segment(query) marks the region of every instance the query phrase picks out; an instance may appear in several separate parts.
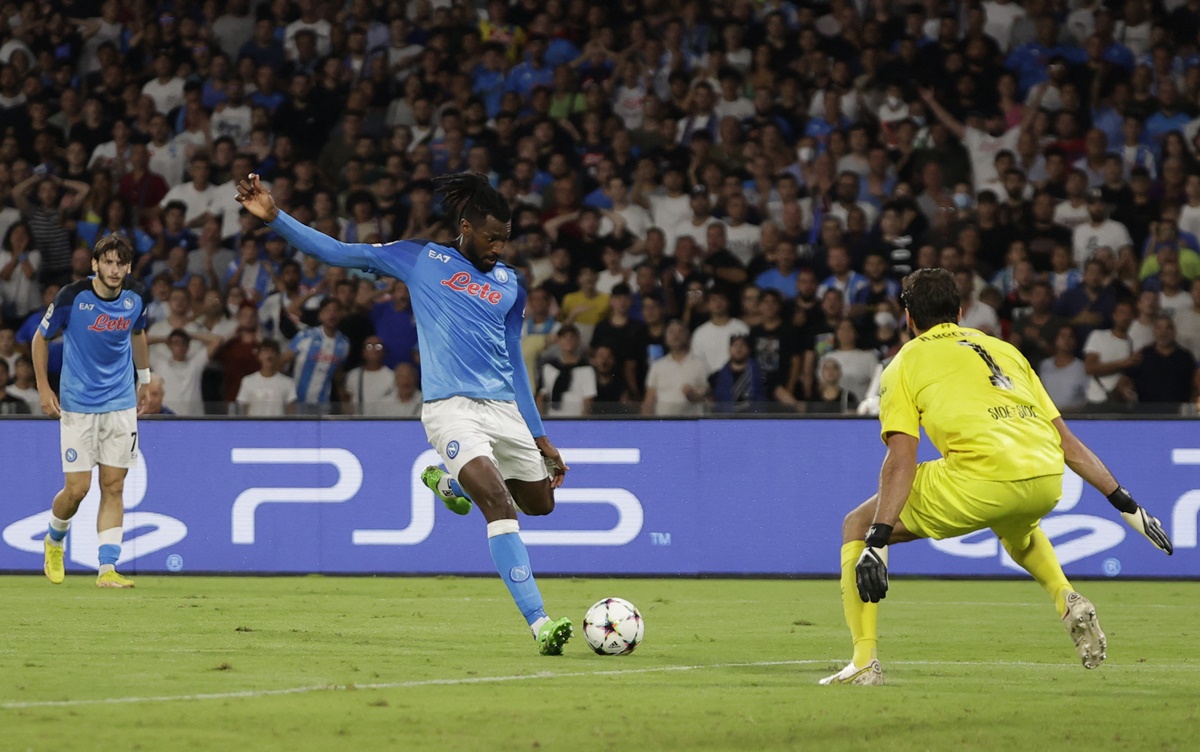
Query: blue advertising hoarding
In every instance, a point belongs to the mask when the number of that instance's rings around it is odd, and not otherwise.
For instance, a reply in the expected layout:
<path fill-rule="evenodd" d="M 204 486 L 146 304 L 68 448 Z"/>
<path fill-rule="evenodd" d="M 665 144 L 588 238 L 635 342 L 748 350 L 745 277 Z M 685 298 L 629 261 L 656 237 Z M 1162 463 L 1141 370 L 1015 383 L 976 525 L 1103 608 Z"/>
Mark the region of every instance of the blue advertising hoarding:
<path fill-rule="evenodd" d="M 458 517 L 446 511 L 420 483 L 420 471 L 438 460 L 417 421 L 220 421 L 154 420 L 140 423 L 141 458 L 126 482 L 126 538 L 121 567 L 128 572 L 343 573 L 492 573 L 482 516 Z M 832 575 L 837 572 L 842 516 L 874 492 L 883 451 L 876 421 L 856 420 L 553 421 L 548 428 L 572 469 L 553 515 L 521 521 L 536 572 L 608 575 Z M 1043 523 L 1070 576 L 1200 577 L 1196 519 L 1200 510 L 1200 433 L 1190 421 L 1079 421 L 1072 425 L 1143 504 L 1162 519 L 1177 548 L 1170 559 L 1126 527 L 1101 495 L 1067 472 L 1061 504 Z M 62 485 L 58 425 L 53 421 L 0 422 L 6 448 L 0 464 L 0 570 L 39 572 L 50 498 Z M 962 539 L 908 544 L 891 552 L 896 574 L 959 575 L 1012 575 L 1019 571 L 987 531 Z M 73 523 L 67 550 L 68 566 L 79 570 L 96 567 L 95 488 Z M 922 460 L 937 454 L 922 444 Z"/>

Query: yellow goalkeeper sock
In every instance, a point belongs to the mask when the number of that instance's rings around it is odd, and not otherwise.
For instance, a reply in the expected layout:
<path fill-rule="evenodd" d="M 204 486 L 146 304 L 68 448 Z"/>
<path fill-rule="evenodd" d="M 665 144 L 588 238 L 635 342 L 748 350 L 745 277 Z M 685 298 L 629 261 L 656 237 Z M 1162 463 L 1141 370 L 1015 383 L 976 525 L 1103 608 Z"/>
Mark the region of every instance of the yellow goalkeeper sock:
<path fill-rule="evenodd" d="M 1018 550 L 1005 538 L 1001 538 L 1002 544 L 1013 560 L 1031 574 L 1034 578 L 1053 598 L 1059 615 L 1066 613 L 1066 594 L 1074 589 L 1065 576 L 1054 552 L 1052 544 L 1041 528 L 1037 526 L 1030 536 L 1028 545 L 1022 550 Z"/>
<path fill-rule="evenodd" d="M 858 592 L 855 568 L 858 560 L 867 545 L 861 540 L 844 543 L 841 550 L 841 593 L 845 616 L 852 637 L 854 651 L 852 660 L 855 666 L 862 668 L 876 657 L 878 639 L 877 628 L 878 604 L 862 602 Z"/>

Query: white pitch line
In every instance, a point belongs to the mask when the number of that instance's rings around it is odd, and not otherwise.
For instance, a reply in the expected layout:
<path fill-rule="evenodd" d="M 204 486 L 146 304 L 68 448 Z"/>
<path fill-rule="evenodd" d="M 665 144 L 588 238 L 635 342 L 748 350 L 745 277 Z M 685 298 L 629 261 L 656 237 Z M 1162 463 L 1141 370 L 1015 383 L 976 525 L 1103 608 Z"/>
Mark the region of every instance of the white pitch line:
<path fill-rule="evenodd" d="M 380 683 L 314 685 L 277 689 L 161 696 L 140 696 L 69 700 L 2 702 L 0 706 L 2 710 L 192 701 L 253 698 L 314 693 L 469 685 L 544 680 L 676 672 L 716 669 L 816 665 L 841 665 L 839 659 L 808 659 L 802 660 L 768 661 L 685 665 L 562 673 L 548 672 L 520 675 L 435 679 Z M 1066 669 L 1071 665 L 1018 661 L 907 661 L 890 661 L 887 665 L 928 667 L 994 667 L 1052 669 Z M 1199 671 L 1200 665 L 1162 665 L 1158 664 L 1136 665 L 1119 665 L 1107 664 L 1106 669 L 1126 668 Z"/>

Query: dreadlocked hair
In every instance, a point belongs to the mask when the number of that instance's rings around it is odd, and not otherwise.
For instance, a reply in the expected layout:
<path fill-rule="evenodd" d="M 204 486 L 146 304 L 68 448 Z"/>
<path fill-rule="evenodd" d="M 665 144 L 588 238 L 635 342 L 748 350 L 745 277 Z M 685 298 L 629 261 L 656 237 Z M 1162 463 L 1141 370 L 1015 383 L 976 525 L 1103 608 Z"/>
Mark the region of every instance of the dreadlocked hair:
<path fill-rule="evenodd" d="M 454 212 L 456 226 L 463 218 L 475 226 L 482 226 L 489 215 L 502 222 L 511 221 L 511 211 L 507 200 L 491 186 L 486 176 L 477 172 L 464 172 L 437 177 L 433 181 L 436 193 L 443 197 L 446 207 Z"/>

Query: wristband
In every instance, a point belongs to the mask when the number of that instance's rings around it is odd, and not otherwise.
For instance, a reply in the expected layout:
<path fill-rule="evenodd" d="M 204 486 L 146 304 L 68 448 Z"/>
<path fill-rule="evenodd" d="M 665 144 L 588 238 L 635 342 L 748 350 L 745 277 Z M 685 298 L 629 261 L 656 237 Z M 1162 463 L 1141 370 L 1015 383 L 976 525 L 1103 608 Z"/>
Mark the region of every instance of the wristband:
<path fill-rule="evenodd" d="M 865 540 L 866 544 L 869 548 L 882 548 L 888 545 L 889 540 L 893 530 L 893 526 L 880 523 L 875 523 L 869 529 Z"/>
<path fill-rule="evenodd" d="M 1138 507 L 1132 496 L 1128 490 L 1122 486 L 1118 486 L 1117 489 L 1107 496 L 1108 501 L 1116 508 L 1123 513 L 1131 514 L 1137 511 Z"/>
<path fill-rule="evenodd" d="M 149 384 L 151 380 L 151 372 L 149 368 L 143 368 L 141 369 L 137 369 L 137 376 L 139 384 L 144 385 Z"/>

